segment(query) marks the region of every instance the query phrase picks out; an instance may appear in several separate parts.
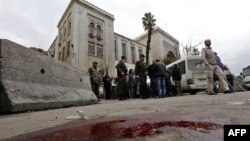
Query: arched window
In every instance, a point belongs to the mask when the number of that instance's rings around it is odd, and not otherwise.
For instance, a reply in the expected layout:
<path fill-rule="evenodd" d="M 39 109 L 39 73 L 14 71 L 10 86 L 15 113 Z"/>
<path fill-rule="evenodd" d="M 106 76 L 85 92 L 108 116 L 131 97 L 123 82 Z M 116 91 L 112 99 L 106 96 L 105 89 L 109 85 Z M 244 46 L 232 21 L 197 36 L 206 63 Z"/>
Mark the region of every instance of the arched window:
<path fill-rule="evenodd" d="M 100 25 L 97 25 L 96 34 L 96 36 L 98 40 L 102 40 L 102 30 Z"/>
<path fill-rule="evenodd" d="M 92 21 L 89 26 L 89 37 L 93 38 L 94 37 L 95 29 L 95 25 Z"/>

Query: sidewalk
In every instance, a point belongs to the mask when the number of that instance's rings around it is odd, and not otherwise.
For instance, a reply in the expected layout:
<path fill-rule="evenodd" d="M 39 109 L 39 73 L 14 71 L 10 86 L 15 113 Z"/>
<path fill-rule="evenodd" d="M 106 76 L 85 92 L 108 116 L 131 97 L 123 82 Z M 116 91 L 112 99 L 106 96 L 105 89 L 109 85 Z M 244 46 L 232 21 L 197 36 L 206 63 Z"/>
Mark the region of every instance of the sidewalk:
<path fill-rule="evenodd" d="M 76 116 L 77 114 L 76 110 L 81 110 L 89 118 L 86 122 L 96 119 L 108 119 L 111 117 L 123 117 L 130 118 L 151 117 L 164 115 L 166 117 L 177 120 L 200 121 L 212 122 L 223 125 L 226 124 L 250 124 L 250 91 L 246 92 L 229 94 L 222 94 L 211 96 L 204 94 L 180 96 L 161 99 L 145 99 L 147 100 L 137 99 L 122 101 L 114 100 L 108 101 L 102 100 L 99 104 L 87 106 L 51 110 L 8 115 L 0 115 L 0 124 L 1 128 L 0 133 L 0 139 L 3 139 L 26 133 L 32 132 L 70 122 L 73 120 L 65 120 L 69 116 Z"/>

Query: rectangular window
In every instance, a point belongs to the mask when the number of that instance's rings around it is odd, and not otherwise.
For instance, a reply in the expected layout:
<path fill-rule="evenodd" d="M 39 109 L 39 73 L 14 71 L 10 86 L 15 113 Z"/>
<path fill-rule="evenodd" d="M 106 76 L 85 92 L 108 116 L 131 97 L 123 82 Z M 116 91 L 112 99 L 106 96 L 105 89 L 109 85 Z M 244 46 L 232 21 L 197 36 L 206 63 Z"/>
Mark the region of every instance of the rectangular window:
<path fill-rule="evenodd" d="M 127 55 L 126 46 L 126 44 L 124 43 L 122 43 L 122 55 L 125 56 Z"/>
<path fill-rule="evenodd" d="M 88 55 L 95 56 L 95 44 L 93 43 L 88 43 Z"/>
<path fill-rule="evenodd" d="M 138 49 L 139 55 L 143 54 L 143 52 L 141 48 Z"/>
<path fill-rule="evenodd" d="M 64 61 L 65 51 L 65 47 L 63 47 L 62 56 L 62 61 Z"/>
<path fill-rule="evenodd" d="M 58 60 L 61 60 L 61 52 L 59 52 Z"/>
<path fill-rule="evenodd" d="M 103 57 L 103 46 L 101 45 L 97 45 L 97 57 Z"/>
<path fill-rule="evenodd" d="M 203 60 L 199 59 L 191 59 L 189 60 L 188 61 L 188 69 L 191 70 L 195 70 L 204 69 L 203 62 Z"/>
<path fill-rule="evenodd" d="M 115 38 L 114 42 L 115 52 L 115 60 L 118 60 L 118 56 L 117 47 L 117 40 Z"/>
<path fill-rule="evenodd" d="M 60 28 L 59 33 L 59 44 L 61 44 L 62 38 L 62 28 Z"/>
<path fill-rule="evenodd" d="M 65 41 L 66 38 L 66 34 L 67 30 L 66 27 L 67 29 L 66 24 L 66 20 L 63 25 L 63 38 Z"/>
<path fill-rule="evenodd" d="M 67 44 L 67 58 L 70 54 L 70 40 Z"/>
<path fill-rule="evenodd" d="M 135 47 L 131 46 L 131 54 L 132 64 L 135 64 Z"/>
<path fill-rule="evenodd" d="M 180 70 L 181 74 L 185 74 L 186 72 L 186 68 L 185 61 L 181 62 L 178 64 L 178 66 Z"/>
<path fill-rule="evenodd" d="M 71 31 L 71 19 L 69 17 L 68 22 L 68 35 L 70 35 Z"/>

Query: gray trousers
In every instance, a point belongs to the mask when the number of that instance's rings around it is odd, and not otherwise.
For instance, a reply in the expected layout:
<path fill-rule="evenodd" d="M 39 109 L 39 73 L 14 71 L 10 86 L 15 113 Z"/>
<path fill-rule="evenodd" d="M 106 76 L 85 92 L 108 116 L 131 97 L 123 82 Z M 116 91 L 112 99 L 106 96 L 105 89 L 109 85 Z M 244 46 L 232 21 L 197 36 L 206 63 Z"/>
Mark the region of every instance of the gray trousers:
<path fill-rule="evenodd" d="M 226 77 L 221 69 L 218 65 L 212 65 L 210 64 L 206 66 L 207 74 L 207 80 L 208 88 L 208 92 L 213 92 L 213 87 L 214 81 L 213 77 L 214 73 L 217 75 L 222 85 L 222 88 L 224 91 L 229 90 L 228 83 L 227 85 Z"/>

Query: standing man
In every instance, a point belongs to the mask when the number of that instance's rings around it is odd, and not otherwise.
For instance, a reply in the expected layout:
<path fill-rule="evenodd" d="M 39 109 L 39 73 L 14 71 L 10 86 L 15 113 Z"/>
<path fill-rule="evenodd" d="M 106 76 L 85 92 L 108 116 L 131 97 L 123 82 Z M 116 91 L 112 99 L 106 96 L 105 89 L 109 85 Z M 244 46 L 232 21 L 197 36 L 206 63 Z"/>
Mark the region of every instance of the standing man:
<path fill-rule="evenodd" d="M 127 99 L 129 95 L 129 91 L 127 79 L 126 77 L 128 70 L 125 64 L 127 60 L 127 57 L 125 56 L 121 56 L 121 60 L 119 62 L 116 66 L 118 78 L 117 93 L 117 94 L 119 98 L 119 100 L 125 100 Z"/>
<path fill-rule="evenodd" d="M 217 64 L 216 62 L 216 58 L 214 53 L 211 47 L 211 41 L 212 40 L 208 39 L 204 41 L 205 46 L 201 51 L 201 55 L 203 59 L 207 72 L 207 77 L 208 89 L 208 93 L 209 95 L 213 95 L 214 94 L 213 89 L 213 82 L 214 84 L 213 77 L 213 73 L 215 73 L 218 77 L 222 85 L 222 87 L 224 91 L 224 93 L 228 93 L 232 92 L 230 91 L 226 81 L 226 78 L 221 69 Z"/>
<path fill-rule="evenodd" d="M 110 77 L 108 71 L 107 71 L 105 76 L 104 76 L 102 80 L 104 85 L 105 94 L 105 98 L 106 100 L 110 100 L 111 98 L 111 85 L 112 77 Z"/>
<path fill-rule="evenodd" d="M 181 93 L 181 82 L 182 76 L 180 70 L 177 66 L 177 64 L 174 64 L 174 66 L 172 72 L 172 78 L 175 84 L 176 91 L 176 95 L 181 95 L 182 91 Z"/>
<path fill-rule="evenodd" d="M 153 60 L 151 65 L 149 65 L 148 70 L 148 75 L 150 79 L 150 86 L 152 91 L 151 95 L 153 96 L 151 97 L 157 97 L 156 87 L 155 78 L 153 71 L 154 65 L 155 67 L 156 60 Z"/>
<path fill-rule="evenodd" d="M 133 69 L 130 69 L 129 72 L 129 86 L 130 94 L 130 98 L 138 98 L 137 92 L 138 78 L 137 78 Z"/>
<path fill-rule="evenodd" d="M 99 100 L 100 100 L 99 95 L 99 87 L 101 83 L 102 71 L 102 70 L 98 68 L 98 62 L 94 61 L 92 64 L 92 68 L 91 66 L 88 70 L 90 77 L 91 86 L 92 90 L 95 94 L 98 99 Z"/>
<path fill-rule="evenodd" d="M 165 79 L 166 93 L 166 97 L 173 95 L 174 95 L 173 90 L 172 92 L 171 78 L 172 74 L 169 70 L 168 68 L 165 75 Z"/>
<path fill-rule="evenodd" d="M 147 99 L 149 97 L 147 91 L 147 87 L 146 83 L 147 77 L 147 66 L 145 62 L 145 55 L 143 54 L 141 54 L 139 60 L 140 58 L 140 60 L 136 62 L 135 69 L 135 73 L 139 79 L 140 95 L 141 95 L 143 99 Z"/>
<path fill-rule="evenodd" d="M 155 65 L 154 70 L 153 68 L 153 73 L 156 78 L 156 87 L 157 97 L 160 98 L 164 98 L 166 95 L 165 78 L 166 72 L 166 68 L 165 64 L 164 64 L 157 59 Z"/>

